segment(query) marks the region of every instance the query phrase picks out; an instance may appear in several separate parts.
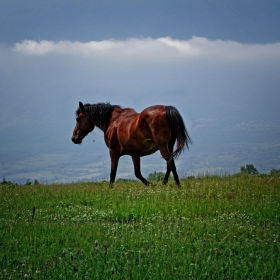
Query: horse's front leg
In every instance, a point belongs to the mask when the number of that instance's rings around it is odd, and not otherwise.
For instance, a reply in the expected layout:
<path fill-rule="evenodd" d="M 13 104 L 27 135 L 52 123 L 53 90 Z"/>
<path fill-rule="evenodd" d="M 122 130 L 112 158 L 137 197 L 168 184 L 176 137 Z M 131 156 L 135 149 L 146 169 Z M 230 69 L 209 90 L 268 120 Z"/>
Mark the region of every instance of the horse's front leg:
<path fill-rule="evenodd" d="M 110 150 L 111 165 L 110 180 L 110 185 L 112 185 L 115 181 L 116 175 L 119 159 L 120 158 L 119 154 L 114 151 L 112 151 Z"/>
<path fill-rule="evenodd" d="M 143 182 L 146 186 L 149 185 L 149 182 L 142 176 L 140 168 L 140 157 L 132 157 L 133 162 L 134 166 L 135 176 Z"/>

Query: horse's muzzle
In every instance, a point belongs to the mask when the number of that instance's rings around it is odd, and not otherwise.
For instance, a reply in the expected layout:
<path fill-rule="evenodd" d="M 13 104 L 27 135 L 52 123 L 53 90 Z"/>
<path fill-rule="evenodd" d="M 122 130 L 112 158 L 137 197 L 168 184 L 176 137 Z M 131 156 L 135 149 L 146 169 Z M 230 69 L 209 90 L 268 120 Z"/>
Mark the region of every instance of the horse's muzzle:
<path fill-rule="evenodd" d="M 82 143 L 82 139 L 81 139 L 77 136 L 75 137 L 73 137 L 71 138 L 73 143 L 77 144 L 81 144 Z"/>

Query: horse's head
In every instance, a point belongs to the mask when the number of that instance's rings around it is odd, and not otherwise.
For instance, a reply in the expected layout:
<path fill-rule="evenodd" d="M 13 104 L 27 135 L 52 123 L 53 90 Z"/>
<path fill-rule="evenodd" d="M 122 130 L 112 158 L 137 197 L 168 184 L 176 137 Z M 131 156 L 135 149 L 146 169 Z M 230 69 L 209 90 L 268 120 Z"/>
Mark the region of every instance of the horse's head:
<path fill-rule="evenodd" d="M 72 137 L 72 141 L 76 144 L 81 144 L 83 139 L 87 134 L 93 130 L 95 126 L 90 117 L 88 113 L 87 114 L 84 106 L 80 101 L 79 103 L 79 108 L 76 112 L 77 114 L 76 121 L 76 125 L 73 132 Z"/>

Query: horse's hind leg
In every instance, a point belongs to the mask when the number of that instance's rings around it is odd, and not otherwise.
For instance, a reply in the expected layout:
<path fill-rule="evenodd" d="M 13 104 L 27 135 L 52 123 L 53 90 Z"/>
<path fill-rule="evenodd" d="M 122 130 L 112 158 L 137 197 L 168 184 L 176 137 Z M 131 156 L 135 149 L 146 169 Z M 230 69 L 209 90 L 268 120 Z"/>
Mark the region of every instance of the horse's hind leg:
<path fill-rule="evenodd" d="M 178 174 L 176 168 L 174 158 L 173 158 L 168 162 L 167 163 L 167 164 L 171 170 L 173 174 L 173 177 L 177 185 L 180 187 L 180 183 Z"/>
<path fill-rule="evenodd" d="M 163 182 L 164 185 L 166 185 L 168 181 L 171 170 L 171 169 L 167 161 L 167 169 Z"/>
<path fill-rule="evenodd" d="M 175 162 L 173 156 L 170 160 L 170 155 L 172 154 L 175 141 L 173 140 L 174 141 L 170 141 L 167 149 L 167 145 L 162 145 L 159 149 L 163 158 L 166 160 L 167 164 L 167 169 L 163 182 L 165 185 L 168 181 L 168 179 L 171 171 L 172 171 L 174 179 L 177 185 L 180 187 L 180 183 L 178 174 L 176 168 Z"/>
<path fill-rule="evenodd" d="M 175 163 L 173 158 L 168 162 L 167 163 L 167 170 L 164 178 L 163 183 L 164 184 L 166 185 L 168 181 L 171 170 L 173 174 L 173 177 L 177 185 L 180 186 L 180 184 L 179 177 L 177 172 Z"/>
<path fill-rule="evenodd" d="M 146 185 L 147 185 L 150 183 L 142 176 L 140 168 L 140 157 L 132 157 L 133 162 L 134 166 L 135 176 L 139 179 Z"/>

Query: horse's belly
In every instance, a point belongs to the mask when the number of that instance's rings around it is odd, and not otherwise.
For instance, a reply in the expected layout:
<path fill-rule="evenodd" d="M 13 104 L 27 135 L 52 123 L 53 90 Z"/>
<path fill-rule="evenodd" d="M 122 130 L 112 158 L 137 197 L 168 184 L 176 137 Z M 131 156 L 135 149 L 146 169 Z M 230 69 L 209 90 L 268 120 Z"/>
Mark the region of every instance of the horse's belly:
<path fill-rule="evenodd" d="M 155 153 L 158 149 L 155 144 L 154 142 L 151 141 L 147 142 L 144 146 L 146 147 L 143 150 L 143 156 L 148 155 Z"/>
<path fill-rule="evenodd" d="M 132 155 L 133 156 L 140 156 L 140 157 L 148 155 L 155 153 L 158 149 L 155 144 L 151 139 L 148 139 L 143 142 L 138 144 L 139 145 L 131 145 L 129 149 L 128 150 L 128 154 Z"/>

